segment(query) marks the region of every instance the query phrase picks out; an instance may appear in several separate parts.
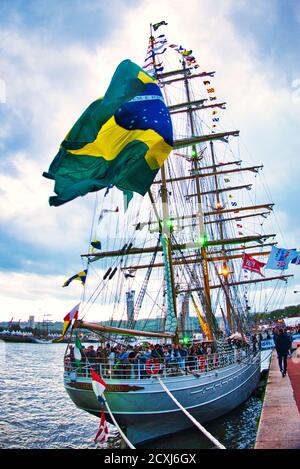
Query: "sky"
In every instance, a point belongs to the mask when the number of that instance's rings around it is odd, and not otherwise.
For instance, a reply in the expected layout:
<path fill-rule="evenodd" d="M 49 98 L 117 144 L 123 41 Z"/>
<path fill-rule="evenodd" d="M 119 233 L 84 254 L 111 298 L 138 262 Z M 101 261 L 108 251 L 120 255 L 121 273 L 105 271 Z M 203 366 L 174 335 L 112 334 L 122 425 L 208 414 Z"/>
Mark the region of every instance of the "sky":
<path fill-rule="evenodd" d="M 149 34 L 149 24 L 164 20 L 169 24 L 159 30 L 167 35 L 169 42 L 180 43 L 191 49 L 204 70 L 216 70 L 215 82 L 219 94 L 227 101 L 228 117 L 241 134 L 241 141 L 252 162 L 264 164 L 264 176 L 268 190 L 274 203 L 280 228 L 279 246 L 300 249 L 299 201 L 300 107 L 300 3 L 296 0 L 191 0 L 162 0 L 157 4 L 148 0 L 91 0 L 87 2 L 71 0 L 1 0 L 0 5 L 0 290 L 0 320 L 26 320 L 32 313 L 37 319 L 49 314 L 53 320 L 60 320 L 77 303 L 81 293 L 81 285 L 76 281 L 69 288 L 61 289 L 62 282 L 81 269 L 80 253 L 86 252 L 92 216 L 93 194 L 60 207 L 48 207 L 48 197 L 52 195 L 53 183 L 41 176 L 46 171 L 66 133 L 89 103 L 104 93 L 114 70 L 121 60 L 128 58 L 143 65 Z M 300 303 L 300 296 L 292 292 L 300 289 L 300 271 L 294 266 L 290 269 L 295 276 L 288 286 L 285 305 Z"/>

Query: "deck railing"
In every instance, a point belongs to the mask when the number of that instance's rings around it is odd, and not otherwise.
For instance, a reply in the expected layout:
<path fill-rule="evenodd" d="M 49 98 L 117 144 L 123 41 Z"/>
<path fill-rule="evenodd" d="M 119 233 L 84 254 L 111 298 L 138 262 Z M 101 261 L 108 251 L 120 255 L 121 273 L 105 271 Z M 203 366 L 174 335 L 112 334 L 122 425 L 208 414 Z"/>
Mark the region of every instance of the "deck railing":
<path fill-rule="evenodd" d="M 248 349 L 236 349 L 226 353 L 214 353 L 207 355 L 188 357 L 160 358 L 151 358 L 144 360 L 139 359 L 131 361 L 130 359 L 125 362 L 117 359 L 115 360 L 92 358 L 83 358 L 79 366 L 74 361 L 73 363 L 67 355 L 65 358 L 65 371 L 70 372 L 76 372 L 76 375 L 87 378 L 91 376 L 91 368 L 105 379 L 140 379 L 149 378 L 157 374 L 163 377 L 191 374 L 199 375 L 214 370 L 220 369 L 235 363 L 250 363 L 254 356 Z"/>

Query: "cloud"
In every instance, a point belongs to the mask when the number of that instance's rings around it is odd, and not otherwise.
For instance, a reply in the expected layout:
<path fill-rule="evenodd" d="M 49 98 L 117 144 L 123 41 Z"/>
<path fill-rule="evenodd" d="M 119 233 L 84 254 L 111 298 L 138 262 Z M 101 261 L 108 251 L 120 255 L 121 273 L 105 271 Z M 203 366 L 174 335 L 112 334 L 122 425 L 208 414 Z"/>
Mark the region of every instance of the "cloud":
<path fill-rule="evenodd" d="M 40 276 L 35 274 L 25 273 L 11 273 L 8 275 L 0 271 L 0 282 L 1 286 L 0 295 L 2 311 L 3 311 L 2 320 L 9 317 L 9 320 L 13 315 L 15 320 L 21 318 L 26 321 L 29 316 L 33 314 L 41 321 L 44 315 L 49 314 L 53 320 L 61 320 L 64 316 L 74 305 L 74 293 L 76 286 L 71 290 L 64 289 L 58 290 L 62 282 L 62 278 L 44 275 Z M 77 286 L 82 288 L 81 285 Z"/>
<path fill-rule="evenodd" d="M 280 49 L 277 37 L 276 50 L 269 49 L 275 24 L 286 30 L 288 15 L 280 21 L 278 3 L 273 1 L 253 2 L 249 12 L 249 3 L 218 0 L 211 3 L 197 0 L 190 0 L 187 5 L 181 0 L 160 3 L 159 12 L 150 0 L 125 2 L 115 0 L 109 3 L 94 1 L 86 3 L 73 1 L 71 10 L 67 1 L 44 1 L 27 2 L 26 11 L 20 2 L 1 1 L 2 25 L 0 36 L 2 47 L 0 52 L 1 78 L 5 81 L 6 103 L 0 103 L 0 143 L 1 157 L 0 168 L 1 258 L 12 279 L 18 279 L 18 305 L 22 304 L 22 293 L 32 309 L 40 301 L 64 311 L 64 297 L 57 298 L 55 270 L 60 279 L 66 272 L 76 272 L 80 263 L 79 254 L 87 250 L 94 198 L 91 194 L 56 209 L 47 205 L 47 200 L 53 189 L 53 182 L 41 177 L 57 152 L 60 142 L 88 104 L 105 92 L 111 76 L 118 63 L 128 57 L 142 65 L 146 52 L 149 23 L 166 20 L 169 26 L 159 28 L 158 33 L 165 33 L 169 41 L 191 48 L 202 69 L 218 71 L 213 82 L 219 98 L 228 102 L 228 110 L 221 115 L 221 128 L 241 129 L 242 142 L 247 142 L 247 147 L 241 146 L 239 155 L 248 162 L 263 163 L 268 187 L 280 211 L 279 218 L 288 229 L 285 234 L 288 245 L 296 246 L 299 235 L 299 224 L 294 220 L 298 207 L 298 175 L 294 168 L 299 149 L 298 136 L 300 115 L 298 103 L 294 101 L 290 77 L 297 69 L 290 70 L 291 60 L 298 49 L 293 39 L 294 32 L 289 32 L 291 46 L 279 59 Z M 9 317 L 13 308 L 13 290 L 2 311 Z M 26 289 L 33 280 L 39 288 L 28 299 Z M 50 275 L 46 277 L 54 287 L 49 288 L 39 274 L 47 275 L 47 268 Z M 171 60 L 177 66 L 179 56 L 175 52 Z M 6 284 L 1 284 L 0 293 L 6 295 Z M 295 21 L 299 21 L 299 8 L 295 8 Z M 261 201 L 265 201 L 263 191 L 258 191 Z M 270 36 L 267 49 L 265 43 L 268 32 Z M 206 97 L 204 86 L 200 93 Z"/>

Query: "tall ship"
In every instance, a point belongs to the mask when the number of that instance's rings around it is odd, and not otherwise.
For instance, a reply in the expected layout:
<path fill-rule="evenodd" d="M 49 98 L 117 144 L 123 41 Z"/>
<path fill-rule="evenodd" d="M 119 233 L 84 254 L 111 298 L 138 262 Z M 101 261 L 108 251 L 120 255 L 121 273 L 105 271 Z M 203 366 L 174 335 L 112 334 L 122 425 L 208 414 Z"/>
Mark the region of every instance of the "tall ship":
<path fill-rule="evenodd" d="M 164 22 L 150 26 L 150 37 L 144 64 L 140 67 L 127 60 L 120 64 L 102 101 L 93 103 L 84 113 L 64 141 L 46 176 L 55 179 L 56 198 L 52 198 L 51 205 L 60 205 L 88 192 L 96 192 L 92 226 L 88 251 L 82 254 L 84 287 L 79 309 L 79 316 L 72 325 L 73 337 L 91 331 L 99 337 L 99 348 L 81 349 L 81 363 L 75 362 L 68 344 L 65 357 L 64 386 L 74 405 L 87 412 L 99 416 L 99 401 L 93 391 L 91 372 L 95 371 L 107 383 L 104 396 L 111 413 L 104 406 L 105 417 L 111 421 L 111 414 L 134 445 L 188 428 L 193 425 L 165 389 L 201 424 L 226 414 L 248 399 L 258 383 L 260 375 L 260 353 L 252 337 L 251 312 L 264 311 L 274 292 L 285 286 L 288 275 L 267 275 L 263 268 L 272 247 L 276 245 L 274 230 L 270 229 L 273 205 L 259 200 L 261 192 L 254 193 L 262 166 L 243 163 L 240 157 L 239 129 L 224 130 L 222 122 L 227 104 L 218 98 L 214 82 L 215 71 L 204 71 L 191 51 L 180 44 L 169 43 Z M 76 159 L 76 180 L 67 174 L 67 167 L 72 158 Z M 80 134 L 84 126 L 92 122 L 95 127 L 91 135 L 85 130 L 85 140 Z M 94 166 L 87 190 L 84 179 L 93 159 Z M 66 194 L 67 183 L 72 180 L 71 196 Z M 130 141 L 125 140 L 125 129 L 130 135 Z M 103 157 L 106 168 L 99 170 Z M 83 172 L 79 167 L 79 162 L 85 165 Z M 97 116 L 98 109 L 106 115 Z"/>

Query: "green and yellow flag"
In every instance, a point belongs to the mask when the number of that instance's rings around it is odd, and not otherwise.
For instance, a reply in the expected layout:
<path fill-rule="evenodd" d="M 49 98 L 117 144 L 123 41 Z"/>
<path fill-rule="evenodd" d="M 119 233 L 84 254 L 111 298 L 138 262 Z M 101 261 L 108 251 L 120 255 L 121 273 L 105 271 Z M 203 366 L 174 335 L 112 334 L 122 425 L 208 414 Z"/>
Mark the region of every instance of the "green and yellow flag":
<path fill-rule="evenodd" d="M 61 145 L 59 151 L 44 176 L 55 181 L 54 191 L 56 195 L 49 198 L 49 205 L 59 206 L 79 196 L 113 185 L 117 187 L 130 197 L 132 192 L 137 192 L 143 195 L 147 192 L 159 169 L 171 151 L 173 143 L 173 133 L 171 119 L 160 90 L 155 80 L 137 65 L 129 60 L 124 60 L 117 68 L 104 97 L 96 100 L 87 108 L 72 128 Z"/>

